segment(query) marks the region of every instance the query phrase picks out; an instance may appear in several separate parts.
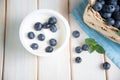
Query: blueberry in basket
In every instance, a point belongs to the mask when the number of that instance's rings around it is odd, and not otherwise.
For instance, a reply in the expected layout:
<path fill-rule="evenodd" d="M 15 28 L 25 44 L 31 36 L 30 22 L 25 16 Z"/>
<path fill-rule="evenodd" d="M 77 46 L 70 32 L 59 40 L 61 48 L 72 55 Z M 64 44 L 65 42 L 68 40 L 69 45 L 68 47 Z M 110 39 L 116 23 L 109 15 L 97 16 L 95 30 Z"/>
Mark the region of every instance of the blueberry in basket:
<path fill-rule="evenodd" d="M 120 0 L 89 0 L 89 2 L 84 12 L 83 19 L 84 21 L 88 26 L 102 34 L 109 39 L 115 42 L 120 43 L 120 35 L 118 35 L 118 32 L 120 32 Z"/>

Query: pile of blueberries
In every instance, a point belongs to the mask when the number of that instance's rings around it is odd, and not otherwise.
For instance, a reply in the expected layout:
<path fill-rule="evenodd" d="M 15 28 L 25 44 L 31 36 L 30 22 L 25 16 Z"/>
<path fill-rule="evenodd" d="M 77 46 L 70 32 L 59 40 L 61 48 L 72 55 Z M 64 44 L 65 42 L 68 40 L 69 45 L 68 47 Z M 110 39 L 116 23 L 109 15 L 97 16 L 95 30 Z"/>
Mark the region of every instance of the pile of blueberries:
<path fill-rule="evenodd" d="M 83 44 L 81 48 L 81 46 L 77 46 L 75 49 L 75 52 L 79 54 L 80 53 L 83 51 L 88 51 L 89 50 L 89 46 L 85 44 L 84 45 Z M 107 70 L 110 69 L 111 66 L 110 63 L 106 62 L 105 61 L 102 65 L 103 69 Z M 78 38 L 80 36 L 80 32 L 76 30 L 75 31 L 74 30 L 72 34 L 74 38 Z M 81 63 L 82 59 L 81 57 L 76 57 L 75 60 L 76 63 Z"/>
<path fill-rule="evenodd" d="M 119 29 L 120 29 L 120 0 L 97 0 L 95 4 L 93 5 L 93 9 L 98 12 L 99 12 L 99 13 L 102 17 L 103 18 L 104 18 L 107 24 L 107 25 L 111 25 L 116 28 Z"/>
<path fill-rule="evenodd" d="M 41 31 L 43 29 L 50 29 L 50 31 L 54 33 L 58 30 L 57 29 L 56 25 L 57 21 L 56 17 L 53 16 L 49 18 L 48 21 L 43 24 L 39 22 L 35 23 L 34 28 L 35 31 Z M 49 41 L 49 45 L 51 46 L 46 47 L 45 51 L 50 53 L 51 52 L 53 51 L 53 47 L 57 45 L 57 40 L 53 38 L 52 37 Z M 44 41 L 45 39 L 45 35 L 43 34 L 39 34 L 38 36 L 37 34 L 37 39 L 40 41 Z M 29 46 L 34 50 L 37 50 L 39 46 L 37 43 L 33 43 Z M 29 32 L 28 35 L 29 40 L 30 39 L 34 39 L 36 35 L 35 36 L 34 32 Z"/>

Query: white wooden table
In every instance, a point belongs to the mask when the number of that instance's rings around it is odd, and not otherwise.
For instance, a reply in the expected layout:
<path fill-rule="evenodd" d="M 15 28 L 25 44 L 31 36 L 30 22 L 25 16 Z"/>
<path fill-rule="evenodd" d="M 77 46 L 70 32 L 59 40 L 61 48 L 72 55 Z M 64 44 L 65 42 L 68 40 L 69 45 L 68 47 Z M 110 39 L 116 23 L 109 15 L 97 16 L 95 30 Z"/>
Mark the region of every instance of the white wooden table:
<path fill-rule="evenodd" d="M 78 44 L 82 45 L 84 43 L 84 39 L 88 37 L 82 30 L 78 24 L 75 21 L 71 15 L 71 11 L 73 10 L 76 5 L 78 5 L 81 0 L 0 0 L 0 50 L 0 80 L 120 80 L 120 71 L 108 58 L 103 55 L 97 54 L 95 52 L 92 54 L 87 53 L 89 52 L 84 52 L 80 54 L 76 54 L 74 50 L 74 48 L 79 45 Z M 26 15 L 34 10 L 38 9 L 42 9 L 41 8 L 53 9 L 61 13 L 69 22 L 71 30 L 71 32 L 74 30 L 79 30 L 81 34 L 81 36 L 79 39 L 75 39 L 71 36 L 70 40 L 67 45 L 65 50 L 61 51 L 61 52 L 58 56 L 48 57 L 38 57 L 31 54 L 24 49 L 20 42 L 18 34 L 20 25 L 21 22 Z M 111 62 L 111 66 L 110 70 L 106 71 L 100 68 L 101 64 L 105 61 Z M 76 57 L 79 56 L 82 58 L 82 63 L 78 64 L 74 62 L 74 58 Z"/>

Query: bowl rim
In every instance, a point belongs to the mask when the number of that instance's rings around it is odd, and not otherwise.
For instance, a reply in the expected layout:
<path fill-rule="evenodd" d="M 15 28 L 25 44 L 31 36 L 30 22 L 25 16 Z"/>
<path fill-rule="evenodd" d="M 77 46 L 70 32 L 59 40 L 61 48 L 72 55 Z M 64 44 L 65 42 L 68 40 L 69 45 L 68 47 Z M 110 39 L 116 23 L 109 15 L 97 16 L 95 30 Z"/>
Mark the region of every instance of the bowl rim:
<path fill-rule="evenodd" d="M 27 15 L 22 21 L 19 28 L 19 35 L 20 41 L 23 46 L 28 52 L 37 56 L 44 56 L 57 55 L 57 53 L 58 53 L 63 49 L 64 49 L 67 44 L 68 44 L 70 36 L 70 27 L 68 21 L 58 12 L 53 10 L 47 9 L 38 9 L 40 10 L 35 10 Z M 49 13 L 54 14 L 56 16 L 60 19 L 62 20 L 65 25 L 65 30 L 66 28 L 65 33 L 66 33 L 65 40 L 64 40 L 62 45 L 61 43 L 61 46 L 57 49 L 51 53 L 45 54 L 47 53 L 43 54 L 44 53 L 40 54 L 31 52 L 29 49 L 28 50 L 24 43 L 21 36 L 22 36 L 21 33 L 22 30 L 21 29 L 22 26 L 24 21 L 25 20 L 29 17 L 35 13 L 38 13 L 36 12 Z"/>

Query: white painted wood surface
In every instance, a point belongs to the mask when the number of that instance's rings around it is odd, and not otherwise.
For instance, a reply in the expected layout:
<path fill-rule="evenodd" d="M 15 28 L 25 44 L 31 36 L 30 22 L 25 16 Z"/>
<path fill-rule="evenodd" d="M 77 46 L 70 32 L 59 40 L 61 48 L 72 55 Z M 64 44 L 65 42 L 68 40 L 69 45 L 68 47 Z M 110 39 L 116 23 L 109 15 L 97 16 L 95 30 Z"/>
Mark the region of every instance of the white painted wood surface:
<path fill-rule="evenodd" d="M 106 58 L 109 63 L 110 61 L 111 67 L 107 72 L 108 78 L 108 80 L 119 80 L 120 78 L 120 69 L 114 64 L 113 63 L 109 58 Z"/>
<path fill-rule="evenodd" d="M 4 33 L 5 19 L 5 4 L 4 0 L 1 0 L 0 3 L 0 13 L 1 11 L 0 16 L 0 80 L 2 80 L 2 72 L 3 66 L 3 62 L 4 48 Z"/>
<path fill-rule="evenodd" d="M 74 30 L 78 30 L 80 33 L 81 34 L 79 38 L 75 38 L 71 37 L 71 50 L 72 58 L 71 56 L 72 60 L 72 79 L 75 80 L 98 80 L 98 79 L 102 80 L 106 80 L 106 78 L 104 70 L 101 69 L 101 65 L 104 61 L 104 59 L 103 55 L 100 55 L 95 52 L 91 54 L 90 55 L 87 51 L 83 51 L 83 52 L 79 54 L 75 52 L 75 47 L 80 46 L 81 46 L 85 43 L 84 40 L 89 37 L 87 37 L 87 36 L 82 30 L 79 26 L 74 20 L 70 14 L 70 19 L 71 33 L 71 35 Z M 75 63 L 74 59 L 77 57 L 81 57 L 82 58 L 82 62 L 80 63 Z"/>
<path fill-rule="evenodd" d="M 76 46 L 84 44 L 84 39 L 88 37 L 85 33 L 75 21 L 71 15 L 71 11 L 78 5 L 81 0 L 6 0 L 7 1 L 7 8 L 6 33 L 5 54 L 4 73 L 2 74 L 2 60 L 3 52 L 4 34 L 4 18 L 5 20 L 4 13 L 4 0 L 0 0 L 0 12 L 1 10 L 0 19 L 0 46 L 0 80 L 3 74 L 4 79 L 2 80 L 119 80 L 120 78 L 120 71 L 108 58 L 107 61 L 111 63 L 111 67 L 109 71 L 107 71 L 107 75 L 103 69 L 101 69 L 101 65 L 104 61 L 104 59 L 103 55 L 97 54 L 95 52 L 92 54 L 87 53 L 89 52 L 83 52 L 80 54 L 75 53 L 74 49 Z M 68 44 L 64 50 L 56 56 L 48 57 L 38 57 L 31 54 L 24 49 L 20 42 L 19 37 L 19 30 L 20 24 L 24 17 L 29 13 L 37 9 L 38 6 L 41 9 L 52 9 L 59 12 L 69 21 L 71 29 L 71 35 L 73 30 L 79 30 L 81 34 L 81 38 L 76 39 L 71 36 L 70 43 L 68 41 Z M 74 60 L 76 56 L 80 56 L 82 58 L 82 62 L 79 64 L 75 63 Z M 70 57 L 70 52 L 71 54 L 71 60 Z M 71 47 L 68 46 L 72 45 L 71 46 Z"/>
<path fill-rule="evenodd" d="M 69 44 L 69 40 L 68 42 L 68 46 L 67 44 L 64 50 L 63 50 L 59 53 L 57 53 L 58 55 L 50 57 L 41 58 L 40 56 L 39 61 L 39 80 L 70 80 L 70 59 Z M 39 8 L 42 9 L 51 9 L 59 12 L 65 17 L 66 17 L 67 20 L 68 18 L 68 0 L 63 0 L 65 1 L 61 0 L 39 0 Z M 50 4 L 53 3 L 55 4 Z"/>
<path fill-rule="evenodd" d="M 6 29 L 7 27 L 6 32 L 6 38 L 5 57 L 5 61 L 4 76 L 4 80 L 37 80 L 37 58 L 38 57 L 34 56 L 26 51 L 21 44 L 19 38 L 19 29 L 21 22 L 26 15 L 36 9 L 38 8 L 36 8 L 37 2 L 34 0 L 7 0 L 7 18 Z"/>

